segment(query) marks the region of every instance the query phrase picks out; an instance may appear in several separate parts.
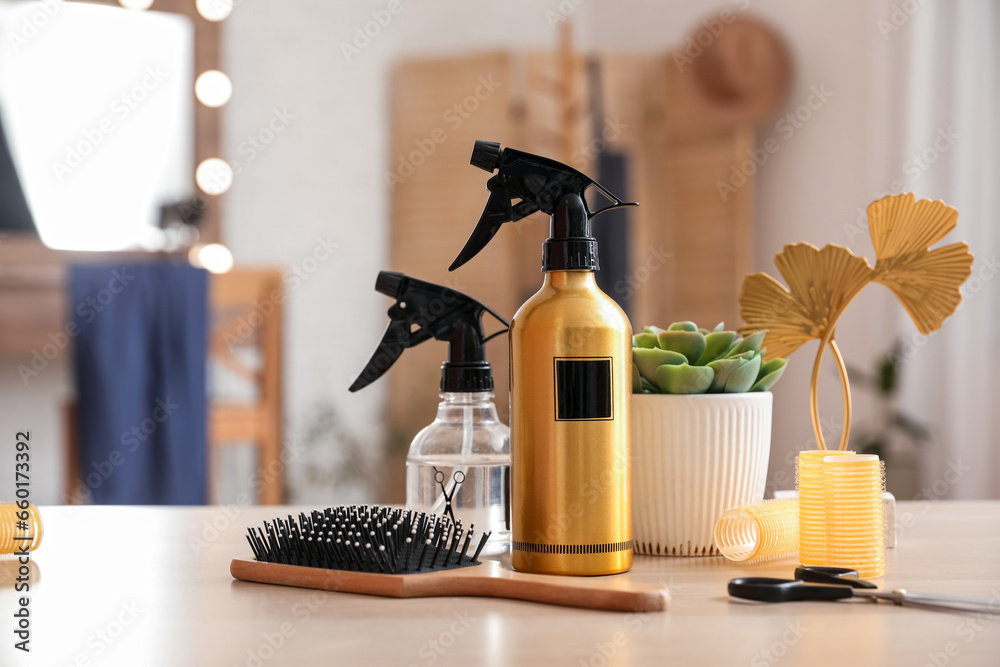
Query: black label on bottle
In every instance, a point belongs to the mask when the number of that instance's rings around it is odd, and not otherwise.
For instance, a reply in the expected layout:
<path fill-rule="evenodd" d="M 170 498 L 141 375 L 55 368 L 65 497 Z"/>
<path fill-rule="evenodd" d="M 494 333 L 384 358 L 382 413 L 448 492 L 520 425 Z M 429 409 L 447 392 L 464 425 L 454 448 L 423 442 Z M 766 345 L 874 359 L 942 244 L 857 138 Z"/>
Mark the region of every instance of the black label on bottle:
<path fill-rule="evenodd" d="M 555 408 L 556 420 L 613 420 L 612 371 L 612 357 L 592 357 L 590 358 L 555 358 Z"/>

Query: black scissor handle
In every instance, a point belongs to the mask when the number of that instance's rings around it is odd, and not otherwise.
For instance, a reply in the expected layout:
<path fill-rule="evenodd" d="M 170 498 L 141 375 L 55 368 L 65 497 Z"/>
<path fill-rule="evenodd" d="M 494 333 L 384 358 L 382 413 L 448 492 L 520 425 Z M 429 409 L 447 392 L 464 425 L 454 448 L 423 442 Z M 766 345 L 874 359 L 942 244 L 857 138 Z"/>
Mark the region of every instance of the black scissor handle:
<path fill-rule="evenodd" d="M 853 588 L 866 589 L 878 589 L 877 584 L 859 579 L 858 571 L 847 568 L 816 566 L 803 566 L 796 568 L 794 575 L 796 579 L 807 582 L 835 585 L 847 585 Z"/>
<path fill-rule="evenodd" d="M 731 580 L 728 585 L 728 591 L 731 596 L 740 598 L 765 602 L 780 602 L 814 600 L 835 600 L 853 597 L 853 589 L 847 585 L 812 585 L 799 580 L 759 577 L 745 577 Z"/>

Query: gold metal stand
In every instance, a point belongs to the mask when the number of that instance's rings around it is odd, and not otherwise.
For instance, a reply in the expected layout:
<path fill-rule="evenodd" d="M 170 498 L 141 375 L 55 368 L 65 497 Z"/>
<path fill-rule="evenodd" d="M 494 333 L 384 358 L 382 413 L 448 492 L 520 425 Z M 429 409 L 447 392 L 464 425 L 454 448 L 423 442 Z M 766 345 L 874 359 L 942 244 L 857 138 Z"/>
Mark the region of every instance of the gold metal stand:
<path fill-rule="evenodd" d="M 831 335 L 828 342 L 825 338 L 820 343 L 813 369 L 810 387 L 810 406 L 812 423 L 817 442 L 817 449 L 828 449 L 823 436 L 818 407 L 818 382 L 820 369 L 824 352 L 828 343 L 837 365 L 842 387 L 844 408 L 844 422 L 839 449 L 846 450 L 848 442 L 852 418 L 852 400 L 847 370 L 841 353 L 832 335 Z M 831 334 L 835 330 L 831 328 Z"/>

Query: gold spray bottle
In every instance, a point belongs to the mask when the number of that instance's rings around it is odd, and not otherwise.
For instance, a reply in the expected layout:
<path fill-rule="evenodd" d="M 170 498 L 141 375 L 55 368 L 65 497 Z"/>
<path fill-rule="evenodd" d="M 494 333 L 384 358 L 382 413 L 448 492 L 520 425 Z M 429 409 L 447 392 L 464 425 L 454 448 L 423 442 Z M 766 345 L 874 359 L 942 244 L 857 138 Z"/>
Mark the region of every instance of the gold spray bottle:
<path fill-rule="evenodd" d="M 624 572 L 632 566 L 633 548 L 631 497 L 631 426 L 630 419 L 632 330 L 622 309 L 597 287 L 594 271 L 598 269 L 597 242 L 590 234 L 590 218 L 603 211 L 633 204 L 621 201 L 586 175 L 558 161 L 477 140 L 471 163 L 496 175 L 487 181 L 490 197 L 479 223 L 450 270 L 458 268 L 481 250 L 505 222 L 516 221 L 539 210 L 551 215 L 550 237 L 543 246 L 544 286 L 517 311 L 510 328 L 512 566 L 520 571 L 573 575 L 600 575 Z M 591 214 L 583 195 L 591 185 L 613 203 Z"/>

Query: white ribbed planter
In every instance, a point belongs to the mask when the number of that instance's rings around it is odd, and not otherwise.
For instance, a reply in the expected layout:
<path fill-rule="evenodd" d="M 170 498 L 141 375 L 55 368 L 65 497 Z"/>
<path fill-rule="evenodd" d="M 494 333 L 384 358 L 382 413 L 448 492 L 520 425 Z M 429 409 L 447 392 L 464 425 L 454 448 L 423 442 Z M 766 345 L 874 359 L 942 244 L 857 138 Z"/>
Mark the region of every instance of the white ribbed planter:
<path fill-rule="evenodd" d="M 637 394 L 632 396 L 633 450 L 633 505 L 636 552 L 642 554 L 676 556 L 706 556 L 719 554 L 713 543 L 713 530 L 717 518 L 728 509 L 762 501 L 764 492 L 770 445 L 772 402 L 771 392 L 683 395 Z"/>

